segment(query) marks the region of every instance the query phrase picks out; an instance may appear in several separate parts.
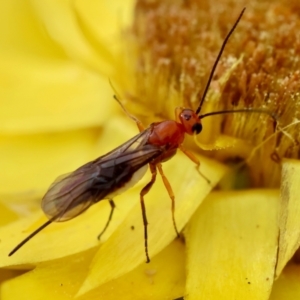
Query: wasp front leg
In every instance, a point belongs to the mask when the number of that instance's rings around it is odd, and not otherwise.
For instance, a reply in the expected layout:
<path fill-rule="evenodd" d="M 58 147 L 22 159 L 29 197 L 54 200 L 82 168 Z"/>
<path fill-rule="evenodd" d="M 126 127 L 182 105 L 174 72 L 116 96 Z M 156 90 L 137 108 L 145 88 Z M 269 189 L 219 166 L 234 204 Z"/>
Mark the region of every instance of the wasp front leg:
<path fill-rule="evenodd" d="M 140 132 L 141 132 L 145 130 L 145 128 L 140 120 L 128 112 L 127 110 L 115 94 L 114 97 L 114 98 L 119 104 L 127 116 L 133 120 L 136 124 Z"/>
<path fill-rule="evenodd" d="M 203 177 L 207 182 L 209 184 L 211 183 L 209 179 L 202 173 L 201 174 L 200 167 L 200 163 L 196 156 L 192 153 L 190 152 L 181 145 L 180 144 L 179 148 L 186 156 L 196 164 L 196 167 L 197 171 L 201 177 Z"/>

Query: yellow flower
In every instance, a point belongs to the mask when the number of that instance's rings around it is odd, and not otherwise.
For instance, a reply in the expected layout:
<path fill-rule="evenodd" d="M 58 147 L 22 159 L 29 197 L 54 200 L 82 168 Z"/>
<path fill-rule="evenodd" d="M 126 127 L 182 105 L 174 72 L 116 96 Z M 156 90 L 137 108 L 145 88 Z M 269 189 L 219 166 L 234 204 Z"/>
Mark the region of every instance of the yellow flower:
<path fill-rule="evenodd" d="M 160 178 L 145 198 L 148 221 L 150 264 L 145 264 L 143 226 L 138 193 L 150 179 L 149 173 L 133 188 L 115 198 L 117 207 L 111 224 L 100 243 L 96 238 L 107 221 L 109 206 L 107 201 L 101 201 L 83 214 L 65 223 L 54 223 L 37 235 L 12 256 L 7 256 L 12 249 L 46 220 L 39 207 L 40 199 L 55 177 L 70 171 L 118 146 L 137 133 L 137 128 L 112 99 L 113 92 L 108 77 L 120 93 L 123 105 L 146 124 L 168 118 L 173 119 L 175 106 L 197 108 L 211 68 L 224 38 L 243 7 L 226 1 L 206 7 L 198 1 L 137 1 L 134 8 L 134 1 L 59 1 L 40 1 L 1 1 L 0 51 L 1 91 L 0 132 L 1 188 L 0 232 L 1 246 L 1 294 L 3 299 L 95 299 L 173 299 L 183 296 L 192 299 L 269 299 L 279 299 L 287 288 L 291 299 L 296 299 L 300 286 L 294 283 L 297 276 L 297 266 L 292 264 L 283 269 L 300 245 L 297 197 L 297 185 L 299 174 L 297 131 L 299 65 L 297 57 L 299 22 L 291 6 L 279 0 L 271 3 L 252 3 L 227 45 L 212 82 L 202 113 L 226 109 L 250 107 L 267 109 L 279 115 L 279 124 L 275 132 L 272 119 L 268 115 L 254 114 L 238 114 L 215 116 L 203 120 L 203 133 L 196 138 L 196 143 L 212 151 L 205 152 L 211 159 L 200 156 L 201 172 L 210 179 L 211 185 L 201 178 L 188 158 L 179 153 L 164 165 L 164 171 L 172 186 L 176 197 L 176 222 L 180 232 L 185 227 L 184 240 L 176 239 L 171 217 L 171 202 Z M 185 146 L 199 152 L 192 138 L 187 138 Z M 25 273 L 12 269 L 31 270 Z"/>

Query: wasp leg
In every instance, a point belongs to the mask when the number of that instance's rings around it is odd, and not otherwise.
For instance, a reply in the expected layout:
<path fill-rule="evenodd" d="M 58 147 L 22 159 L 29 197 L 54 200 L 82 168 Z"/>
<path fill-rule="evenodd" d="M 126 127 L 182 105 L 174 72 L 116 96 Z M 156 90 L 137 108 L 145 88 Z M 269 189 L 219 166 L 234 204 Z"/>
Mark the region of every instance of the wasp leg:
<path fill-rule="evenodd" d="M 116 206 L 115 205 L 114 201 L 111 199 L 108 200 L 111 207 L 111 211 L 110 212 L 109 217 L 105 226 L 102 231 L 98 236 L 99 237 L 97 237 L 99 241 L 101 239 L 101 237 L 104 233 L 108 227 L 112 219 L 113 213 Z"/>
<path fill-rule="evenodd" d="M 152 164 L 149 164 L 150 170 L 152 174 L 152 177 L 149 183 L 141 190 L 140 195 L 140 201 L 141 205 L 142 213 L 144 228 L 145 249 L 146 260 L 146 264 L 150 262 L 148 251 L 148 232 L 147 228 L 148 224 L 146 213 L 146 210 L 144 201 L 144 197 L 149 191 L 155 182 L 157 173 L 156 166 Z"/>
<path fill-rule="evenodd" d="M 130 118 L 136 123 L 139 130 L 141 132 L 145 130 L 145 128 L 140 120 L 128 112 L 124 106 L 118 98 L 117 95 L 112 96 L 114 97 L 114 98 L 119 104 L 127 116 Z"/>
<path fill-rule="evenodd" d="M 196 169 L 200 176 L 204 178 L 207 182 L 209 184 L 212 182 L 202 173 L 201 172 L 199 168 L 200 168 L 200 163 L 196 156 L 192 153 L 190 152 L 181 145 L 180 144 L 179 148 L 186 156 L 196 164 Z"/>
<path fill-rule="evenodd" d="M 171 204 L 172 215 L 172 219 L 174 228 L 178 238 L 180 236 L 178 231 L 175 219 L 175 197 L 171 186 L 167 178 L 164 174 L 161 164 L 158 164 L 157 167 L 162 178 L 163 182 L 171 200 L 172 206 Z"/>

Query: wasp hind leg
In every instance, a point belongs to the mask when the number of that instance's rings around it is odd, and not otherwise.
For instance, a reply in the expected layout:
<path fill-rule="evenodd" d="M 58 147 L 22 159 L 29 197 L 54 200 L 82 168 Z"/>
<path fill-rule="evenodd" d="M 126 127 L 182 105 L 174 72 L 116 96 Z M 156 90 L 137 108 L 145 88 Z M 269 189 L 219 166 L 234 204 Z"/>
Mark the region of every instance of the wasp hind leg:
<path fill-rule="evenodd" d="M 148 252 L 148 232 L 147 228 L 148 224 L 146 213 L 146 209 L 144 201 L 144 197 L 149 191 L 155 182 L 157 173 L 156 166 L 152 164 L 149 164 L 150 170 L 152 174 L 152 178 L 151 179 L 141 191 L 140 194 L 140 201 L 141 205 L 142 213 L 144 228 L 145 251 L 146 259 L 146 263 L 149 263 L 150 261 L 149 255 Z"/>
<path fill-rule="evenodd" d="M 97 236 L 98 240 L 100 240 L 102 235 L 104 234 L 108 227 L 112 219 L 113 213 L 116 206 L 115 205 L 114 201 L 111 199 L 108 200 L 111 207 L 111 209 L 108 220 L 107 221 L 105 226 L 101 232 L 98 236 L 98 238 Z"/>

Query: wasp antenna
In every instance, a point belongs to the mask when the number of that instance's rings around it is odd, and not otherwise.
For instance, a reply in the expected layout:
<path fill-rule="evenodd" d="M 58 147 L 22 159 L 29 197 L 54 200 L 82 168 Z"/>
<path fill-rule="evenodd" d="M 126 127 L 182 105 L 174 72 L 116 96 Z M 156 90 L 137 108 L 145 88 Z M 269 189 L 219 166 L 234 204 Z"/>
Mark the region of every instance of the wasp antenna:
<path fill-rule="evenodd" d="M 244 108 L 243 109 L 229 110 L 225 110 L 212 112 L 204 114 L 199 116 L 199 119 L 202 119 L 209 116 L 216 115 L 234 113 L 261 113 L 266 114 L 273 118 L 274 121 L 278 122 L 279 118 L 274 112 L 268 110 L 262 109 Z"/>
<path fill-rule="evenodd" d="M 269 115 L 274 121 L 274 131 L 279 121 L 279 117 L 273 112 L 268 110 L 262 109 L 244 108 L 245 109 L 227 110 L 217 111 L 204 114 L 199 116 L 199 119 L 202 119 L 207 117 L 210 116 L 223 114 L 240 113 L 261 113 Z"/>
<path fill-rule="evenodd" d="M 197 107 L 196 114 L 198 114 L 200 112 L 204 101 L 213 76 L 216 68 L 220 59 L 224 49 L 228 41 L 228 40 L 238 24 L 240 20 L 243 15 L 246 8 L 243 8 L 238 18 L 233 26 L 225 38 L 222 45 L 217 57 L 212 68 L 211 72 L 204 91 L 198 108 Z"/>
<path fill-rule="evenodd" d="M 8 255 L 9 256 L 11 256 L 16 252 L 25 244 L 38 233 L 53 222 L 53 219 L 50 219 L 33 232 L 28 236 L 13 249 Z"/>

